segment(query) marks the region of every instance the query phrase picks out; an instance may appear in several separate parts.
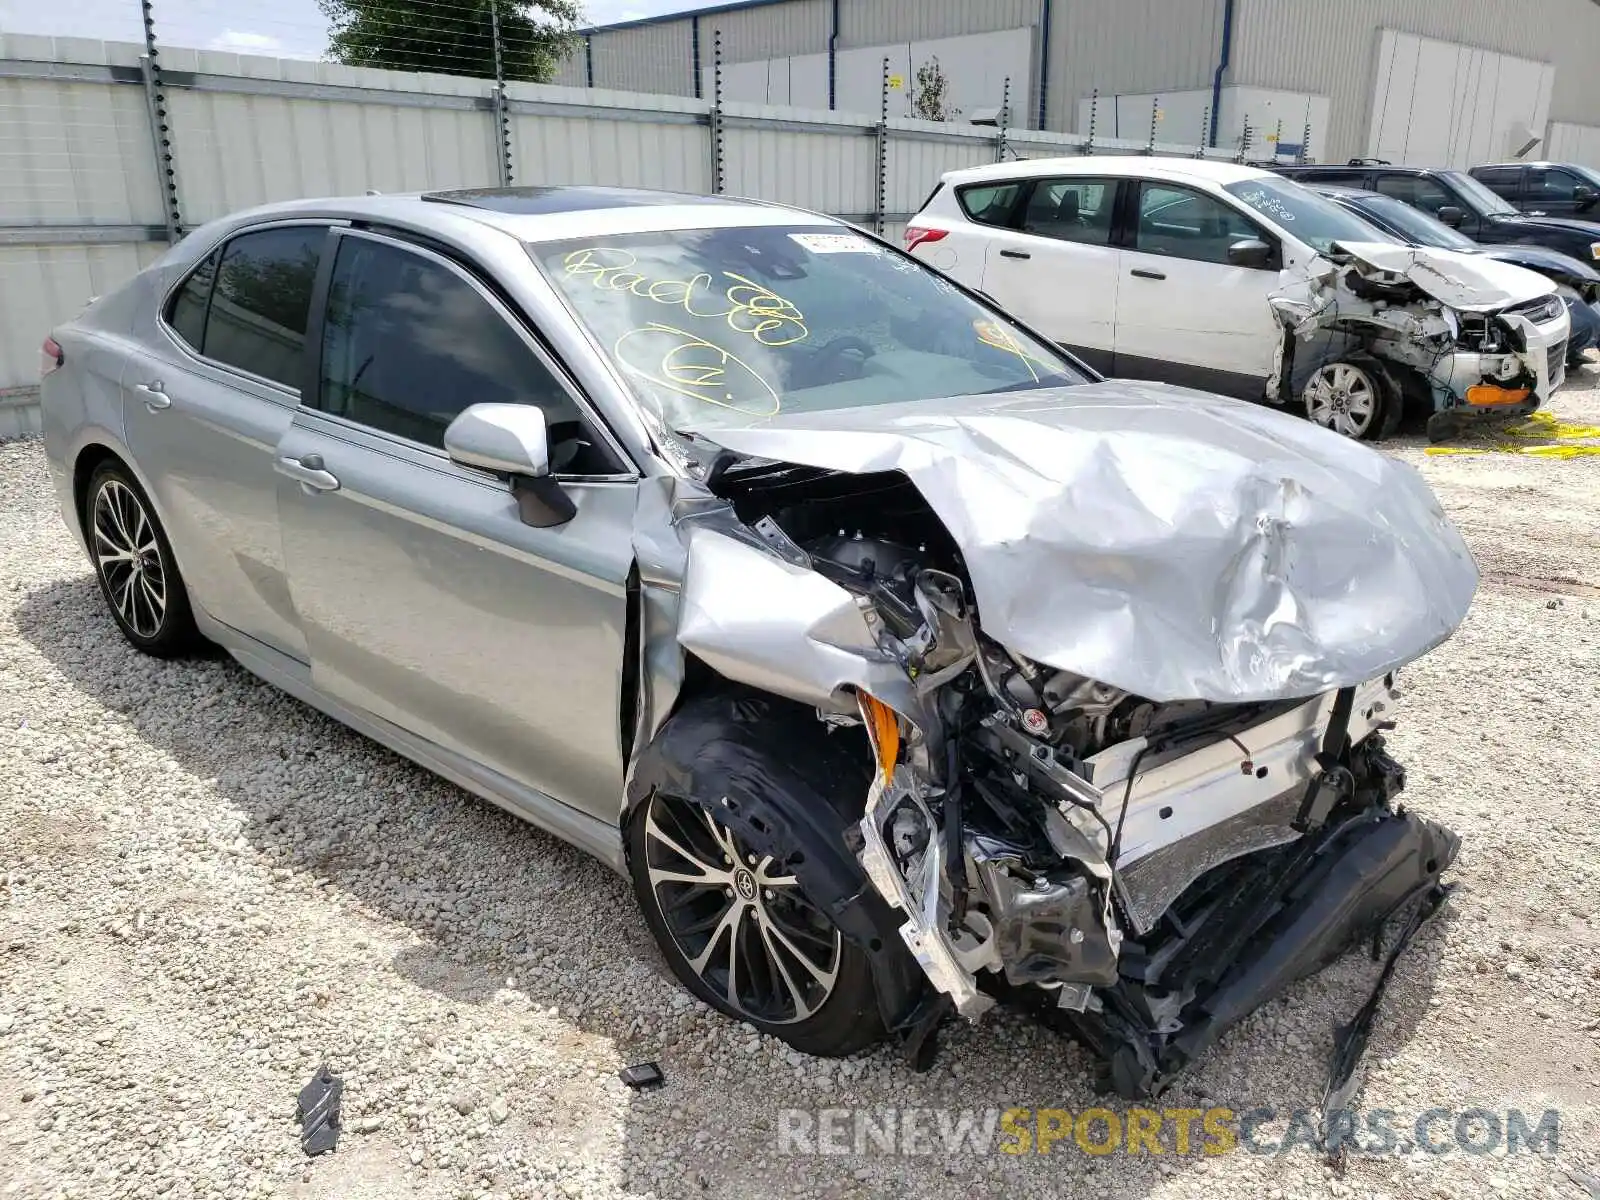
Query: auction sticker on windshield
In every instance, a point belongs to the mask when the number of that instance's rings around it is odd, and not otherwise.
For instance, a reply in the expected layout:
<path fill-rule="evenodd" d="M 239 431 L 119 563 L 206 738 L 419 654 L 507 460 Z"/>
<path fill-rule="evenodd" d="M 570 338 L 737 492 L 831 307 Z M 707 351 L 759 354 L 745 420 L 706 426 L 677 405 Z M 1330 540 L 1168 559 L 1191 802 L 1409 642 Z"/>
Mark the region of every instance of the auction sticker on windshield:
<path fill-rule="evenodd" d="M 788 236 L 804 249 L 816 254 L 845 253 L 862 253 L 875 254 L 881 250 L 876 244 L 861 236 L 852 234 L 828 234 L 792 233 Z"/>

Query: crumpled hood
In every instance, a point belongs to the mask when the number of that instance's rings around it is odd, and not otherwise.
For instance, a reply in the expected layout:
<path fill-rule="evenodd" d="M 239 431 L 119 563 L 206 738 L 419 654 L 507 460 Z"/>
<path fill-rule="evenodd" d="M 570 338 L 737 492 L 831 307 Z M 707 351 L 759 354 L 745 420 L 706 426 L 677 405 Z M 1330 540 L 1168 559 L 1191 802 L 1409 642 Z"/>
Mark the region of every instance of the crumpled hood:
<path fill-rule="evenodd" d="M 701 435 L 739 454 L 851 473 L 902 471 L 908 476 L 963 550 L 984 632 L 1018 653 L 1155 700 L 1257 701 L 1305 696 L 1378 677 L 1442 643 L 1463 620 L 1478 576 L 1466 546 L 1415 469 L 1303 421 L 1247 403 L 1166 385 L 1108 381 L 1022 393 L 779 416 L 758 426 L 703 430 Z"/>
<path fill-rule="evenodd" d="M 1556 289 L 1549 279 L 1525 268 L 1484 255 L 1433 248 L 1383 243 L 1335 242 L 1335 251 L 1349 254 L 1362 274 L 1382 282 L 1387 277 L 1402 277 L 1430 297 L 1454 309 L 1467 312 L 1490 312 L 1551 294 Z"/>

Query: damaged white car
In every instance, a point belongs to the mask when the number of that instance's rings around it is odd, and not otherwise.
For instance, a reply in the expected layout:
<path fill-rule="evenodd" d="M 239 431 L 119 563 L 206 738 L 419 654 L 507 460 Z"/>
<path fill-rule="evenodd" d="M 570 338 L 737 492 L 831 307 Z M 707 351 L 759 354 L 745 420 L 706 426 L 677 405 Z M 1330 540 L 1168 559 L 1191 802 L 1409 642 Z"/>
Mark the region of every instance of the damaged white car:
<path fill-rule="evenodd" d="M 1446 829 L 1394 807 L 1405 773 L 1383 748 L 1401 669 L 1453 633 L 1477 584 L 1470 553 L 1412 468 L 1261 406 L 1156 384 L 1103 381 L 978 298 L 893 248 L 829 219 L 765 204 L 577 188 L 494 190 L 280 204 L 207 225 L 45 342 L 43 404 L 47 452 L 67 521 L 85 543 L 112 616 L 133 646 L 166 656 L 209 638 L 262 678 L 626 871 L 671 970 L 706 1003 L 810 1052 L 846 1055 L 891 1035 L 924 1065 L 947 1015 L 976 1019 L 999 997 L 1034 1007 L 1092 1046 L 1124 1095 L 1156 1093 L 1237 1020 L 1393 918 L 1408 932 L 1438 904 L 1458 843 Z"/>
<path fill-rule="evenodd" d="M 1178 383 L 1244 398 L 1300 407 L 1311 420 L 1348 436 L 1377 439 L 1393 433 L 1407 407 L 1429 414 L 1429 435 L 1440 440 L 1476 420 L 1507 420 L 1532 412 L 1563 380 L 1570 320 L 1555 286 L 1545 277 L 1513 265 L 1441 249 L 1401 247 L 1354 215 L 1304 187 L 1258 168 L 1192 159 L 1095 157 L 1017 162 L 950 172 L 904 233 L 910 252 L 973 289 L 981 289 L 1022 320 L 1110 375 Z"/>

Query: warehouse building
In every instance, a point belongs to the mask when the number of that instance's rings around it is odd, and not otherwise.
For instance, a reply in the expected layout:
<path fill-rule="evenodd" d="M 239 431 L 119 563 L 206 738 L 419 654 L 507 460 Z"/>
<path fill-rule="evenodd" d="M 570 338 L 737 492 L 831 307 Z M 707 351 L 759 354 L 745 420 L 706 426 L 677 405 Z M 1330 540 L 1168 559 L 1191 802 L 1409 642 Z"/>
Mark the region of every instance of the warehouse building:
<path fill-rule="evenodd" d="M 1600 161 L 1600 1 L 1584 0 L 748 0 L 736 4 L 592 28 L 555 80 L 565 84 L 711 98 L 719 47 L 724 100 L 877 115 L 886 91 L 890 116 L 992 121 L 1009 97 L 1005 118 L 1011 126 L 1088 133 L 1169 143 L 1237 147 L 1248 134 L 1253 157 L 1271 151 L 1326 161 L 1360 155 L 1424 165 L 1461 165 L 1515 156 Z"/>

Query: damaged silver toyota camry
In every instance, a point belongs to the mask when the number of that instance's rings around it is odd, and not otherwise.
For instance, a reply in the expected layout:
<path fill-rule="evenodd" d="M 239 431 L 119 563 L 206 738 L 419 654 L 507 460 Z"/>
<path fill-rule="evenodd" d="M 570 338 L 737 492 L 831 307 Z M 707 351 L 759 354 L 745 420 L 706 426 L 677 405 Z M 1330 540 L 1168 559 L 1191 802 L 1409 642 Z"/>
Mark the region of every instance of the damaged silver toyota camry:
<path fill-rule="evenodd" d="M 209 224 L 45 342 L 43 400 L 47 449 L 65 517 L 86 545 L 114 620 L 136 648 L 166 656 L 209 638 L 262 678 L 626 871 L 671 970 L 703 1001 L 812 1053 L 846 1055 L 891 1035 L 922 1065 L 950 1014 L 977 1021 L 998 999 L 1030 1007 L 1084 1041 L 1123 1095 L 1153 1095 L 1248 1013 L 1385 925 L 1409 934 L 1442 897 L 1456 837 L 1396 805 L 1405 771 L 1384 749 L 1403 670 L 1461 623 L 1477 583 L 1472 556 L 1414 470 L 1311 424 L 1250 404 L 1162 385 L 1103 381 L 980 298 L 851 226 L 778 206 L 606 189 L 515 189 L 281 204 Z"/>

